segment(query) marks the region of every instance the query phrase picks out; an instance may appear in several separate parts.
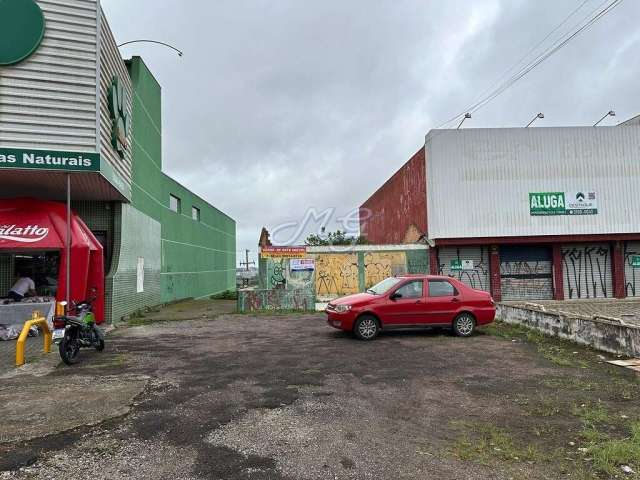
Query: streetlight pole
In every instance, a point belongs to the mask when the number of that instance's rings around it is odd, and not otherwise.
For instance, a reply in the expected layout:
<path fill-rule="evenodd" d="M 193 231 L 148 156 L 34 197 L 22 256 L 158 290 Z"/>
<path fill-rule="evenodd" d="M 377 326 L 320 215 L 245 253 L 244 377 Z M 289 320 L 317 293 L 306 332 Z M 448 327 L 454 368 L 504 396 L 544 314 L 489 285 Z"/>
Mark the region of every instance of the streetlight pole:
<path fill-rule="evenodd" d="M 183 52 L 170 44 L 159 41 L 147 39 L 141 39 L 137 40 L 134 40 L 123 43 L 118 45 L 118 48 L 127 45 L 134 43 L 152 43 L 162 45 L 167 47 L 177 52 L 180 57 L 184 56 L 183 55 Z"/>
<path fill-rule="evenodd" d="M 471 118 L 471 113 L 465 113 L 465 114 L 461 121 L 457 127 L 456 129 L 460 129 L 460 128 L 465 120 Z"/>
<path fill-rule="evenodd" d="M 611 110 L 610 110 L 593 125 L 595 127 L 607 117 L 610 116 L 616 116 L 615 111 Z"/>
<path fill-rule="evenodd" d="M 526 128 L 530 127 L 537 119 L 542 119 L 544 118 L 544 114 L 540 112 L 524 127 Z"/>

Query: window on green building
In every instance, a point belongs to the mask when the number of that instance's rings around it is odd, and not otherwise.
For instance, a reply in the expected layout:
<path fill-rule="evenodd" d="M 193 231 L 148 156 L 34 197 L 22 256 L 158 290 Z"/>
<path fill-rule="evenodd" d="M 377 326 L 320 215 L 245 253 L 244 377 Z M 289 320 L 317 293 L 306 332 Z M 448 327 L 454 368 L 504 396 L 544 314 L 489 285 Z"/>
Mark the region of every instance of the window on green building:
<path fill-rule="evenodd" d="M 192 219 L 196 221 L 200 221 L 200 209 L 194 206 L 192 206 Z"/>
<path fill-rule="evenodd" d="M 171 210 L 177 213 L 181 213 L 181 199 L 178 197 L 171 194 L 170 195 L 170 202 L 169 206 Z"/>

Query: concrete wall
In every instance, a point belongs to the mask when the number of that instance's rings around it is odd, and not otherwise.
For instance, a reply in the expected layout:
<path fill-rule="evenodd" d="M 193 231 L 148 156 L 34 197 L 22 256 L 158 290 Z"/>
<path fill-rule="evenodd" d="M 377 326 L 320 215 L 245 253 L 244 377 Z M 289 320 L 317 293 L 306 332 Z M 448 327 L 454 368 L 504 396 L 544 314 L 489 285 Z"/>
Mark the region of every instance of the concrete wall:
<path fill-rule="evenodd" d="M 421 148 L 389 179 L 367 200 L 360 206 L 360 232 L 371 244 L 395 244 L 416 242 L 419 238 L 427 232 L 426 188 L 425 167 L 425 149 Z"/>
<path fill-rule="evenodd" d="M 521 325 L 541 331 L 546 334 L 573 341 L 579 344 L 590 346 L 599 350 L 631 357 L 640 357 L 640 326 L 626 325 L 614 319 L 602 318 L 590 318 L 542 311 L 531 308 L 526 308 L 499 304 L 496 317 L 507 323 Z"/>
<path fill-rule="evenodd" d="M 270 290 L 238 290 L 238 311 L 243 312 L 260 311 L 269 310 L 273 311 L 280 310 L 299 310 L 306 311 L 315 309 L 315 296 L 311 290 L 294 290 L 272 289 Z"/>
<path fill-rule="evenodd" d="M 345 247 L 307 247 L 305 258 L 314 258 L 316 271 L 298 272 L 290 270 L 290 258 L 261 258 L 259 262 L 259 272 L 260 288 L 266 290 L 275 289 L 312 290 L 318 298 L 331 298 L 361 292 L 390 276 L 407 273 L 429 273 L 429 258 L 427 246 L 421 245 L 397 245 L 377 246 L 360 245 Z"/>

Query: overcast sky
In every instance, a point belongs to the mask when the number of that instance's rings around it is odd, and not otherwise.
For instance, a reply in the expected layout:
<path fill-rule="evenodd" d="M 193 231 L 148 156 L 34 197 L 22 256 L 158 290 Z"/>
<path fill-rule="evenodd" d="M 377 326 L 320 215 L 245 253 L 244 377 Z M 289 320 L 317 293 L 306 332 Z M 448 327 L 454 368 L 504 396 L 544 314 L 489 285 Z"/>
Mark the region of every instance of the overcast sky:
<path fill-rule="evenodd" d="M 259 233 L 262 225 L 278 231 L 276 242 L 303 243 L 305 236 L 290 238 L 310 207 L 319 212 L 335 208 L 334 221 L 345 216 L 365 200 L 423 144 L 426 132 L 464 109 L 585 0 L 387 1 L 365 0 L 255 0 L 101 0 L 118 43 L 146 37 L 171 43 L 184 51 L 182 59 L 169 50 L 152 45 L 138 44 L 122 48 L 122 56 L 141 55 L 163 87 L 163 170 L 237 220 L 237 250 L 250 249 L 255 260 Z M 468 127 L 513 127 L 525 125 L 538 111 L 545 115 L 539 126 L 590 125 L 611 108 L 619 115 L 602 123 L 616 123 L 640 113 L 638 52 L 640 48 L 640 1 L 628 0 L 468 120 Z M 603 2 L 589 0 L 564 27 L 565 31 Z M 305 233 L 318 228 L 320 221 L 305 226 Z"/>

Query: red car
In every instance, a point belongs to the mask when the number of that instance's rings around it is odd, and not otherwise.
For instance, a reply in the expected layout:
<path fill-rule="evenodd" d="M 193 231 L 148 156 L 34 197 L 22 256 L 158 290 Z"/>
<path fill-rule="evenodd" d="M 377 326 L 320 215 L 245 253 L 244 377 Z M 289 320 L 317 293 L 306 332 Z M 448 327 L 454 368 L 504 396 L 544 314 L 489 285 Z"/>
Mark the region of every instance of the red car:
<path fill-rule="evenodd" d="M 474 289 L 453 278 L 443 276 L 421 275 L 406 275 L 387 278 L 364 292 L 343 297 L 331 301 L 325 310 L 328 316 L 328 324 L 332 327 L 353 333 L 362 340 L 370 340 L 376 337 L 380 331 L 397 328 L 450 327 L 457 336 L 471 336 L 476 326 L 489 324 L 494 320 L 496 309 L 495 303 L 489 293 Z"/>

